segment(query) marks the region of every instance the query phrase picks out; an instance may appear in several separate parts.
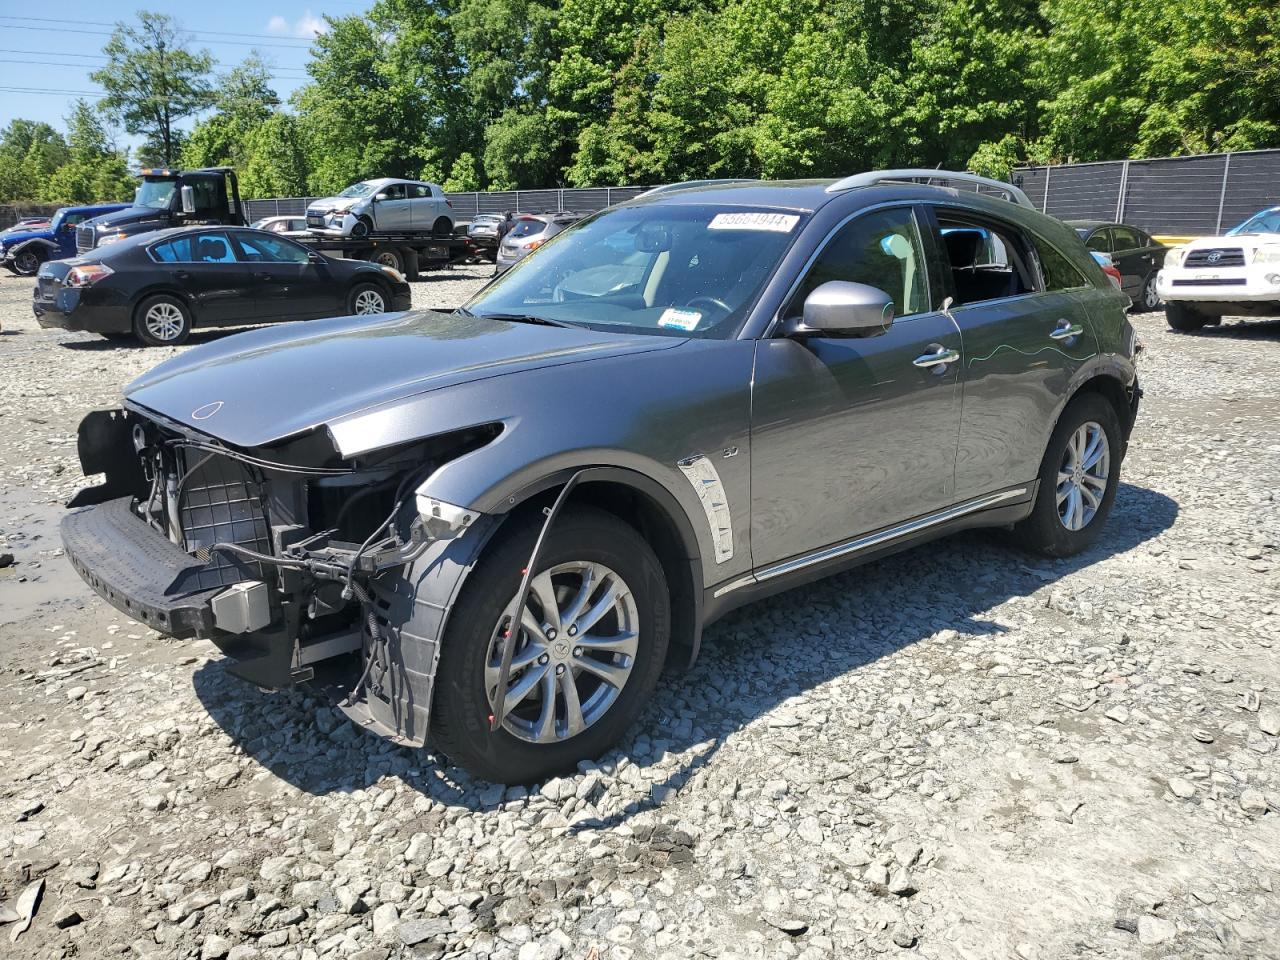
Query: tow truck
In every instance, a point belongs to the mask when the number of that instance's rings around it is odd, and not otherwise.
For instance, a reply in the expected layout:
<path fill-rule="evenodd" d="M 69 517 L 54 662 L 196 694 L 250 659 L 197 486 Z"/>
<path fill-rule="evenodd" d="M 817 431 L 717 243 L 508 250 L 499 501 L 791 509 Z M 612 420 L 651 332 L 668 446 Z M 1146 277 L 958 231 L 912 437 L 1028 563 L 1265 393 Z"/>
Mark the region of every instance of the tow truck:
<path fill-rule="evenodd" d="M 82 223 L 76 233 L 76 249 L 81 255 L 110 242 L 143 233 L 179 226 L 221 224 L 240 227 L 248 225 L 235 171 L 228 166 L 183 170 L 149 167 L 140 171 L 141 180 L 132 206 Z M 373 233 L 363 238 L 298 237 L 293 239 L 312 249 L 334 256 L 366 260 L 399 269 L 410 280 L 416 280 L 422 270 L 459 263 L 478 255 L 468 237 L 434 237 L 420 232 Z"/>

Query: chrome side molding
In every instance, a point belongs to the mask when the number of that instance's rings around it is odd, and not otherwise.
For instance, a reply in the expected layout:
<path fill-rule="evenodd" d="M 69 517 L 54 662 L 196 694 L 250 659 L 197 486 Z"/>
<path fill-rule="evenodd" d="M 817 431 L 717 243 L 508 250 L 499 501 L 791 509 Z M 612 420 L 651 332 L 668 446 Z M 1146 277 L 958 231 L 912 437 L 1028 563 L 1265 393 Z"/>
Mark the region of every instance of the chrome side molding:
<path fill-rule="evenodd" d="M 1015 499 L 1029 493 L 1030 487 L 1020 486 L 979 497 L 872 534 L 829 547 L 766 567 L 723 585 L 714 591 L 713 596 L 717 598 L 748 585 L 759 583 L 821 563 L 867 550 L 891 541 L 993 506 Z"/>

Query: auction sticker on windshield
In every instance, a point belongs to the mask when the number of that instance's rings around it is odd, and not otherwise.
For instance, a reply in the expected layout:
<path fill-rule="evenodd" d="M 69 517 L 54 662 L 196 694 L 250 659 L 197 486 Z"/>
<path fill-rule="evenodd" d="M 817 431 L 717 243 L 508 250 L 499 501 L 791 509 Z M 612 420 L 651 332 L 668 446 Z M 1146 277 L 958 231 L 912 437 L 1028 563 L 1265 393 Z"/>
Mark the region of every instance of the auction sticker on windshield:
<path fill-rule="evenodd" d="M 702 317 L 700 311 L 674 308 L 667 308 L 658 319 L 658 325 L 662 327 L 675 328 L 688 331 L 696 329 Z"/>
<path fill-rule="evenodd" d="M 753 212 L 744 213 L 723 213 L 715 215 L 708 225 L 708 229 L 719 230 L 751 230 L 788 233 L 792 231 L 799 221 L 799 215 Z"/>

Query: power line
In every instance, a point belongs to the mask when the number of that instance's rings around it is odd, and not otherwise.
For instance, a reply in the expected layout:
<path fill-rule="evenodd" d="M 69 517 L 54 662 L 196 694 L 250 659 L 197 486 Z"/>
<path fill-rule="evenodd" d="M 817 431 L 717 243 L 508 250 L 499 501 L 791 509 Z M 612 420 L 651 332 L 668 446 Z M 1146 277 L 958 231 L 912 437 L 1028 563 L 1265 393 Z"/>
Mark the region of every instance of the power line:
<path fill-rule="evenodd" d="M 60 34 L 71 33 L 96 36 L 111 37 L 112 33 L 101 31 L 88 30 L 59 27 L 39 27 L 10 24 L 4 24 L 5 29 L 18 29 L 36 31 L 54 32 Z M 255 47 L 275 47 L 303 51 L 309 48 L 293 44 L 277 43 L 268 43 L 228 40 L 210 40 L 201 42 L 213 45 L 233 45 Z"/>
<path fill-rule="evenodd" d="M 111 59 L 101 54 L 83 54 L 60 51 L 28 50 L 0 48 L 0 53 L 17 54 L 26 56 L 73 57 L 106 61 Z M 60 62 L 52 60 L 24 61 L 9 60 L 0 62 L 23 63 L 29 63 L 33 65 L 50 65 L 91 68 L 98 65 Z M 306 75 L 306 67 L 299 67 L 277 66 L 273 64 L 267 64 L 268 69 L 282 72 L 295 73 Z M 216 65 L 226 67 L 240 66 L 238 64 L 230 64 L 226 61 L 214 60 Z M 280 77 L 280 79 L 292 79 L 289 77 Z"/>
<path fill-rule="evenodd" d="M 96 65 L 83 64 L 65 61 L 45 60 L 24 60 L 0 58 L 0 63 L 41 66 L 74 67 L 88 68 Z M 277 80 L 306 80 L 309 76 L 299 69 L 297 75 L 267 74 L 268 79 Z"/>
<path fill-rule="evenodd" d="M 221 31 L 213 30 L 188 30 L 184 28 L 178 27 L 179 32 L 197 35 L 229 36 L 234 37 L 267 39 L 309 45 L 310 41 L 303 39 L 294 40 L 274 34 L 267 34 Z M 32 17 L 22 17 L 7 15 L 0 15 L 0 19 L 34 23 L 45 23 L 60 24 L 75 23 L 93 26 L 116 27 L 118 22 L 90 21 L 77 19 L 73 21 L 68 19 Z"/>

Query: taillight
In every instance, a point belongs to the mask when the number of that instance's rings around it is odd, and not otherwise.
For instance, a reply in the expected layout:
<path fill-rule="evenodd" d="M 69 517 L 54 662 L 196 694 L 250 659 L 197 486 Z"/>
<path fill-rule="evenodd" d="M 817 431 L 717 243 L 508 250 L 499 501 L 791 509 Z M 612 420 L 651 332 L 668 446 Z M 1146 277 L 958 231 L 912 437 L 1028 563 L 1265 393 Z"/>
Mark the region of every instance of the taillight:
<path fill-rule="evenodd" d="M 76 288 L 85 287 L 109 276 L 113 273 L 112 269 L 102 264 L 84 264 L 72 268 L 67 274 L 64 280 L 64 286 Z"/>
<path fill-rule="evenodd" d="M 528 251 L 532 252 L 545 243 L 545 239 L 537 239 L 530 242 L 527 246 Z"/>

